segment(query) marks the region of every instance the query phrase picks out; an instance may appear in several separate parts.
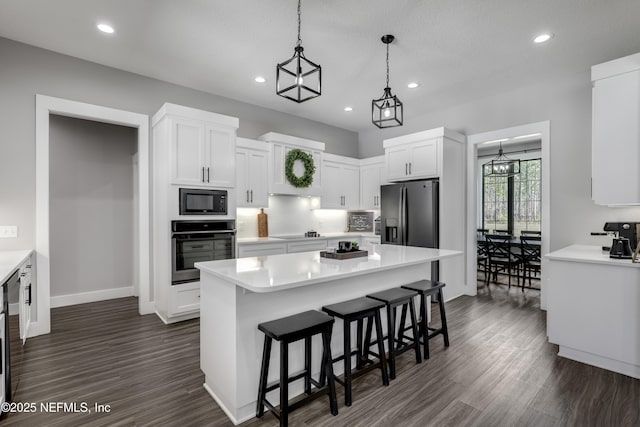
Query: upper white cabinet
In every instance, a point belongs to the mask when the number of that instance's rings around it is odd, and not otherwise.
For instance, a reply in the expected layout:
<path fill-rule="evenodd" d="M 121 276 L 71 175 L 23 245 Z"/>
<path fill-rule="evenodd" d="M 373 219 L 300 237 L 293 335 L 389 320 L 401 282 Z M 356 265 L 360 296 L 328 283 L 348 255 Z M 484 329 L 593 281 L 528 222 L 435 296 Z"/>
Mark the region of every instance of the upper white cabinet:
<path fill-rule="evenodd" d="M 237 207 L 268 207 L 268 163 L 269 147 L 265 142 L 252 140 L 243 138 L 237 138 L 236 159 L 236 175 Z"/>
<path fill-rule="evenodd" d="M 640 53 L 591 67 L 592 69 L 592 198 L 597 205 L 635 205 L 640 204 L 640 125 Z"/>
<path fill-rule="evenodd" d="M 171 184 L 213 187 L 224 187 L 233 188 L 235 184 L 235 161 L 236 131 L 238 127 L 238 119 L 213 113 L 173 104 L 165 103 L 158 113 L 154 116 L 154 125 L 164 119 L 168 120 L 171 143 Z"/>
<path fill-rule="evenodd" d="M 360 209 L 380 210 L 380 186 L 386 183 L 386 169 L 384 156 L 380 156 L 360 160 Z"/>
<path fill-rule="evenodd" d="M 359 185 L 360 177 L 359 160 L 357 159 L 324 153 L 322 161 L 322 172 L 323 180 L 321 200 L 321 207 L 325 209 L 359 209 Z"/>
<path fill-rule="evenodd" d="M 384 141 L 387 170 L 387 177 L 388 181 L 401 181 L 437 177 L 439 174 L 438 162 L 439 146 L 437 139 L 429 139 L 415 140 L 411 142 L 406 142 L 406 137 L 399 137 Z"/>
<path fill-rule="evenodd" d="M 259 139 L 268 143 L 270 148 L 269 159 L 269 177 L 268 181 L 269 189 L 269 193 L 291 195 L 316 196 L 320 196 L 322 191 L 322 157 L 325 146 L 324 143 L 286 135 L 271 132 L 260 136 Z M 294 149 L 298 149 L 311 155 L 314 161 L 315 171 L 312 184 L 306 188 L 296 188 L 287 180 L 285 170 L 285 163 L 287 154 Z M 302 177 L 305 171 L 302 161 L 295 161 L 293 168 L 293 173 L 298 177 Z"/>

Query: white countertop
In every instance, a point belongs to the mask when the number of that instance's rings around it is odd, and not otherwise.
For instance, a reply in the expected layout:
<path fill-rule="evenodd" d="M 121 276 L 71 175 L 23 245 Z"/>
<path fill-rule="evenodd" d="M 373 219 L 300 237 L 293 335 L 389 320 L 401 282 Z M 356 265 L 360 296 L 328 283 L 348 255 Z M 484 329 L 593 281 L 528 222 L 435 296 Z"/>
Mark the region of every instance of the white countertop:
<path fill-rule="evenodd" d="M 307 237 L 301 236 L 294 238 L 291 237 L 285 238 L 278 235 L 266 237 L 252 237 L 238 238 L 236 241 L 237 244 L 272 243 L 293 242 L 305 241 L 322 240 L 341 238 L 347 239 L 363 237 L 367 238 L 372 237 L 381 237 L 373 233 L 357 232 L 344 232 L 342 233 L 328 233 L 322 234 L 318 237 Z"/>
<path fill-rule="evenodd" d="M 602 250 L 600 246 L 584 245 L 572 245 L 547 254 L 543 257 L 550 260 L 576 262 L 591 263 L 636 268 L 640 268 L 640 263 L 632 263 L 630 259 L 618 259 L 610 258 L 608 252 Z"/>
<path fill-rule="evenodd" d="M 14 251 L 0 251 L 0 285 L 4 283 L 27 259 L 31 255 L 32 251 L 30 250 L 18 250 Z"/>
<path fill-rule="evenodd" d="M 455 256 L 462 255 L 461 251 L 390 245 L 376 245 L 368 257 L 340 260 L 321 258 L 318 251 L 222 260 L 196 263 L 195 266 L 202 271 L 230 281 L 237 285 L 253 292 L 272 292 L 320 283 L 365 274 L 413 265 Z"/>

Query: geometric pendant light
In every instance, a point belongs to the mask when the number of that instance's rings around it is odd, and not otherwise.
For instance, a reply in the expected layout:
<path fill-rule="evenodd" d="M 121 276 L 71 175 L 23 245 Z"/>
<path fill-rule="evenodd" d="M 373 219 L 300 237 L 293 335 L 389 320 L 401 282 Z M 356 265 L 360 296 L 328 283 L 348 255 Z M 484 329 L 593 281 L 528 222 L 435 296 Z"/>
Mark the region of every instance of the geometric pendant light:
<path fill-rule="evenodd" d="M 276 76 L 276 94 L 299 103 L 303 102 L 321 95 L 321 66 L 316 64 L 305 57 L 300 35 L 301 25 L 301 1 L 298 0 L 298 36 L 293 56 L 289 59 L 277 65 Z"/>
<path fill-rule="evenodd" d="M 381 39 L 386 46 L 386 85 L 381 98 L 372 100 L 372 122 L 379 128 L 385 128 L 399 126 L 403 126 L 403 105 L 397 96 L 393 95 L 389 86 L 389 45 L 394 39 L 394 35 L 384 35 Z"/>
<path fill-rule="evenodd" d="M 520 173 L 520 160 L 508 158 L 503 152 L 502 145 L 501 141 L 498 156 L 494 159 L 484 164 L 483 169 L 484 176 L 509 177 L 516 175 Z"/>

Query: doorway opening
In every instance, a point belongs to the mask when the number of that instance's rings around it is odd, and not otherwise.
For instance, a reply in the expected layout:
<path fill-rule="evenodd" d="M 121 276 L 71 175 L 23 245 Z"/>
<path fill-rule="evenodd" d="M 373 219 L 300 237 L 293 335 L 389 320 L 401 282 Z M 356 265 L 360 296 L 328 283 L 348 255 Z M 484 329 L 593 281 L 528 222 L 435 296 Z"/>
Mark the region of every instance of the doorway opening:
<path fill-rule="evenodd" d="M 549 252 L 550 223 L 549 158 L 550 145 L 549 122 L 546 121 L 468 136 L 468 183 L 467 227 L 468 235 L 467 280 L 472 296 L 477 293 L 479 276 L 484 279 L 497 265 L 488 265 L 489 261 L 486 257 L 486 250 L 499 246 L 506 247 L 507 253 L 513 255 L 513 263 L 503 267 L 504 276 L 515 275 L 513 284 L 540 288 L 541 308 L 546 309 L 544 286 L 544 262 L 533 268 L 535 262 L 530 259 L 525 263 L 527 251 L 534 247 L 534 251 L 541 255 Z M 496 158 L 500 144 L 508 157 L 519 162 L 519 173 L 508 176 L 493 176 L 487 163 Z M 528 280 L 530 274 L 538 279 L 537 286 Z M 491 238 L 497 234 L 502 234 L 510 237 Z M 479 262 L 483 273 L 477 274 Z M 488 282 L 492 281 L 495 276 L 491 275 Z"/>
<path fill-rule="evenodd" d="M 51 299 L 51 249 L 52 227 L 51 221 L 50 144 L 50 124 L 52 115 L 89 120 L 91 121 L 134 128 L 136 147 L 132 152 L 132 192 L 136 200 L 131 211 L 135 218 L 131 226 L 135 239 L 132 235 L 132 253 L 134 261 L 131 275 L 137 276 L 130 281 L 138 286 L 138 305 L 140 314 L 149 314 L 154 312 L 153 295 L 150 283 L 149 186 L 149 145 L 148 116 L 136 113 L 36 94 L 36 265 L 37 285 L 34 299 L 36 304 L 36 320 L 32 324 L 29 336 L 49 333 L 51 329 L 50 308 L 59 302 Z M 90 238 L 90 233 L 83 234 L 84 238 Z"/>

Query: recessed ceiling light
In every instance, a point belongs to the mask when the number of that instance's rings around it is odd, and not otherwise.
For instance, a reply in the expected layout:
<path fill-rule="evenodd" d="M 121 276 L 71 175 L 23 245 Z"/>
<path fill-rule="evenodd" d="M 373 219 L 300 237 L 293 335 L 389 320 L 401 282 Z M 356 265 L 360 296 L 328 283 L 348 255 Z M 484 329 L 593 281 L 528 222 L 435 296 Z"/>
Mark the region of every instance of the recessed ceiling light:
<path fill-rule="evenodd" d="M 535 37 L 534 40 L 535 43 L 543 43 L 551 39 L 552 38 L 552 34 L 547 33 L 543 33 Z"/>
<path fill-rule="evenodd" d="M 353 111 L 353 108 L 349 106 L 345 106 L 347 107 L 344 107 L 344 111 L 349 112 Z"/>
<path fill-rule="evenodd" d="M 266 82 L 266 78 L 265 78 L 261 76 L 258 76 L 254 78 L 255 82 L 260 83 L 264 83 Z"/>
<path fill-rule="evenodd" d="M 411 89 L 412 89 L 416 88 L 420 86 L 419 83 L 415 82 L 411 82 L 406 86 Z"/>
<path fill-rule="evenodd" d="M 97 25 L 97 28 L 101 31 L 105 33 L 110 34 L 114 33 L 114 28 L 111 26 L 107 24 L 103 23 Z"/>

